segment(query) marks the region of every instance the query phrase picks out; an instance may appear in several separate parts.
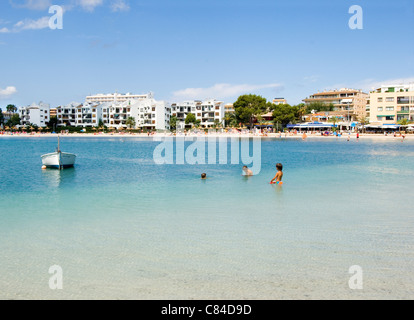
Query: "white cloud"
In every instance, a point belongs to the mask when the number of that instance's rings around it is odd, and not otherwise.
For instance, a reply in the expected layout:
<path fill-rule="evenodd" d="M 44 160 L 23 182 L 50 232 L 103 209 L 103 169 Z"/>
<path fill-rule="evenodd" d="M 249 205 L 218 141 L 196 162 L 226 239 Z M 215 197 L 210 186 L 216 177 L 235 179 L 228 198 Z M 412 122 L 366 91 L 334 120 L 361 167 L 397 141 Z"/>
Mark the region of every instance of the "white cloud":
<path fill-rule="evenodd" d="M 128 3 L 124 0 L 114 0 L 111 5 L 111 8 L 113 12 L 124 11 L 129 11 L 130 7 Z"/>
<path fill-rule="evenodd" d="M 50 17 L 46 16 L 36 20 L 28 19 L 27 19 L 20 21 L 15 24 L 12 29 L 4 28 L 0 29 L 0 33 L 17 33 L 26 30 L 37 30 L 44 29 L 49 27 L 49 21 Z"/>
<path fill-rule="evenodd" d="M 17 91 L 16 87 L 12 86 L 9 86 L 4 89 L 1 89 L 0 87 L 0 99 L 8 98 L 9 97 L 14 94 L 18 92 Z"/>
<path fill-rule="evenodd" d="M 270 89 L 279 90 L 283 87 L 279 84 L 271 84 L 257 85 L 243 84 L 239 85 L 223 84 L 217 84 L 213 86 L 208 88 L 189 88 L 173 92 L 173 99 L 185 100 L 188 99 L 197 99 L 214 98 L 221 99 L 238 96 L 238 95 L 254 93 L 256 91 L 262 89 Z"/>
<path fill-rule="evenodd" d="M 97 7 L 102 5 L 103 4 L 103 0 L 77 0 L 77 4 L 83 8 L 84 10 L 92 12 Z"/>
<path fill-rule="evenodd" d="M 44 29 L 49 27 L 49 23 L 50 17 L 46 16 L 37 20 L 27 19 L 23 21 L 19 21 L 19 22 L 15 24 L 15 26 L 18 31 L 25 30 L 35 30 Z"/>
<path fill-rule="evenodd" d="M 11 5 L 18 8 L 24 8 L 32 10 L 45 10 L 51 6 L 53 1 L 49 0 L 10 0 Z"/>

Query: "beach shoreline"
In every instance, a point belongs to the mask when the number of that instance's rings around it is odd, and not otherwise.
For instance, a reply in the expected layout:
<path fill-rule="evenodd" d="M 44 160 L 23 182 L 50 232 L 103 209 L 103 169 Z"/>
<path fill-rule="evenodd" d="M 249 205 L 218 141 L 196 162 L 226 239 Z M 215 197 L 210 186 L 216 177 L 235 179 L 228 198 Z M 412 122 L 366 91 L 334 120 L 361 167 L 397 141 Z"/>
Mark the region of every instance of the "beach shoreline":
<path fill-rule="evenodd" d="M 199 134 L 181 134 L 159 133 L 149 135 L 147 134 L 113 133 L 84 133 L 80 134 L 78 133 L 60 134 L 42 133 L 28 134 L 16 133 L 14 134 L 0 134 L 0 138 L 52 138 L 58 136 L 68 138 L 139 138 L 150 139 L 168 137 L 176 137 L 195 138 L 199 137 L 218 138 L 252 138 L 273 139 L 290 139 L 303 140 L 302 134 L 271 134 L 264 135 L 260 134 L 234 134 L 230 133 L 206 134 L 207 135 Z M 414 134 L 406 134 L 404 139 L 398 133 L 396 137 L 392 135 L 376 134 L 360 134 L 359 139 L 362 140 L 390 141 L 414 140 Z M 343 136 L 339 137 L 333 135 L 325 136 L 318 134 L 307 134 L 306 140 L 310 139 L 329 140 L 335 139 L 336 140 L 347 140 L 349 135 L 345 134 Z M 357 135 L 353 132 L 350 136 L 351 140 L 357 140 Z"/>

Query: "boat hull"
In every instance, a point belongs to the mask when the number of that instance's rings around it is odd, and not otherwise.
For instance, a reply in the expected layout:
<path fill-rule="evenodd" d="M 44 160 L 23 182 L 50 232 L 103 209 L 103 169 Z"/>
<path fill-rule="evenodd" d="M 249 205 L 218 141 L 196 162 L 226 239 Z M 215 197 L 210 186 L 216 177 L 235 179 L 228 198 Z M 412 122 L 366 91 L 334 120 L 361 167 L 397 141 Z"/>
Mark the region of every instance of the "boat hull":
<path fill-rule="evenodd" d="M 54 168 L 58 169 L 74 167 L 76 159 L 76 155 L 68 153 L 60 152 L 54 152 L 56 153 L 47 154 L 42 156 L 42 164 L 48 168 Z"/>

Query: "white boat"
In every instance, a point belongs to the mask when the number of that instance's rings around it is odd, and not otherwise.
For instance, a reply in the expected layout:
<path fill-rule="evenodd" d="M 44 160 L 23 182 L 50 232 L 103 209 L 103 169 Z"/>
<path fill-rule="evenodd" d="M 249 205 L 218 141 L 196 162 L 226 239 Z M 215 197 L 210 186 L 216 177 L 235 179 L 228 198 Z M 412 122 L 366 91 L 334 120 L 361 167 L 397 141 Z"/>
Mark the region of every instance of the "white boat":
<path fill-rule="evenodd" d="M 58 146 L 56 152 L 48 154 L 42 155 L 42 165 L 48 168 L 52 168 L 61 169 L 73 167 L 75 163 L 76 157 L 76 155 L 74 154 L 62 152 L 60 149 L 60 140 L 58 136 Z"/>

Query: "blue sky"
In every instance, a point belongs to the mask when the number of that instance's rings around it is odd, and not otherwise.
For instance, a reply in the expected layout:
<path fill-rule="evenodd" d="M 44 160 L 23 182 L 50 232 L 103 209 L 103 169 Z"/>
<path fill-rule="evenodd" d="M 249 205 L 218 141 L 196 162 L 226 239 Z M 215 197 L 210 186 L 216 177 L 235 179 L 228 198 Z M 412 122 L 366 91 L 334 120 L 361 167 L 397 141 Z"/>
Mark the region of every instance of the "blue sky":
<path fill-rule="evenodd" d="M 2 0 L 0 6 L 0 108 L 10 103 L 20 106 L 43 100 L 55 106 L 75 101 L 82 102 L 87 94 L 120 92 L 144 93 L 153 91 L 157 100 L 179 101 L 195 98 L 214 98 L 233 103 L 239 95 L 246 93 L 260 94 L 270 100 L 275 97 L 285 97 L 293 105 L 317 91 L 347 87 L 368 90 L 382 83 L 397 82 L 414 82 L 414 0 L 383 1 L 379 0 L 293 0 L 289 1 L 269 0 L 141 0 Z M 49 8 L 52 4 L 64 6 L 63 30 L 51 30 L 48 26 Z M 363 30 L 351 30 L 347 24 L 352 15 L 348 12 L 351 5 L 360 5 L 363 10 Z"/>

